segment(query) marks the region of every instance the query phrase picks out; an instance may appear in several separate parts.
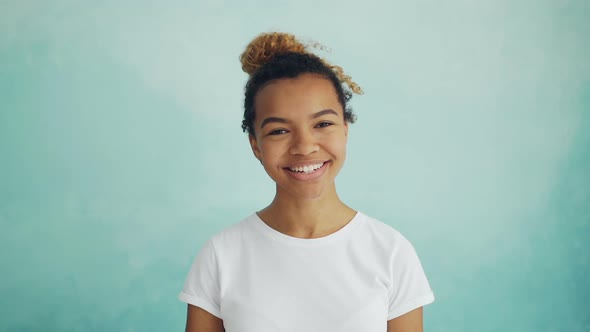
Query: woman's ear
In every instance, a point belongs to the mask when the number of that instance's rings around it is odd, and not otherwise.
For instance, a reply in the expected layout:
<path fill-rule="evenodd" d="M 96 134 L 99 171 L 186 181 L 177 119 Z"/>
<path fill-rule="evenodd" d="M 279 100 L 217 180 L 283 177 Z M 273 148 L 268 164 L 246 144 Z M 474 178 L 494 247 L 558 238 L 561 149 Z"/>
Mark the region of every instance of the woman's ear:
<path fill-rule="evenodd" d="M 261 153 L 255 136 L 251 134 L 248 135 L 251 148 L 256 158 L 262 163 Z"/>
<path fill-rule="evenodd" d="M 348 137 L 348 131 L 349 127 L 348 124 L 350 124 L 346 121 L 345 120 L 344 125 L 345 137 Z"/>

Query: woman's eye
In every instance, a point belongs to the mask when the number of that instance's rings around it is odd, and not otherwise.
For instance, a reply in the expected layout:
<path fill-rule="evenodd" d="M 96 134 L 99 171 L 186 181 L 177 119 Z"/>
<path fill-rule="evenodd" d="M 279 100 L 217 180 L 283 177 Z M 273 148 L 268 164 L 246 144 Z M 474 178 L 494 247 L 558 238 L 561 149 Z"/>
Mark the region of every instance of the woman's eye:
<path fill-rule="evenodd" d="M 332 123 L 328 122 L 321 122 L 317 124 L 316 127 L 323 128 L 323 127 L 327 127 L 332 125 Z"/>
<path fill-rule="evenodd" d="M 274 130 L 270 132 L 269 131 L 269 135 L 278 135 L 286 133 L 287 131 L 283 129 L 277 129 L 275 130 Z"/>

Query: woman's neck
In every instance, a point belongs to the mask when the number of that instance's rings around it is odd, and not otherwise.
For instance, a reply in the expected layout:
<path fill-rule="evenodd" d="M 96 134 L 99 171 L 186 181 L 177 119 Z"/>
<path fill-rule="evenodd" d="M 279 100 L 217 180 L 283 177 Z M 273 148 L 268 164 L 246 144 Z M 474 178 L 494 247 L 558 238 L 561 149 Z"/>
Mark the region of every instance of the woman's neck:
<path fill-rule="evenodd" d="M 278 192 L 271 204 L 259 212 L 258 215 L 267 225 L 280 232 L 294 237 L 303 238 L 316 238 L 326 236 L 335 232 L 343 227 L 355 216 L 356 212 L 341 201 L 334 190 L 333 194 L 322 197 L 311 199 L 299 199 L 285 195 L 282 195 Z"/>

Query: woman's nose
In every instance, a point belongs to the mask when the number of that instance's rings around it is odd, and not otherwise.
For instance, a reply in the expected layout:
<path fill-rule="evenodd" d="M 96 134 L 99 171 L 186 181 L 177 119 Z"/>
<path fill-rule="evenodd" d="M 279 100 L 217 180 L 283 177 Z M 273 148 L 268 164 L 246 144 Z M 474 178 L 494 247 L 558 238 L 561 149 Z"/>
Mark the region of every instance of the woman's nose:
<path fill-rule="evenodd" d="M 294 135 L 293 141 L 290 148 L 290 153 L 297 155 L 307 155 L 311 153 L 315 152 L 319 150 L 319 146 L 315 138 L 312 133 L 306 132 L 302 132 Z"/>

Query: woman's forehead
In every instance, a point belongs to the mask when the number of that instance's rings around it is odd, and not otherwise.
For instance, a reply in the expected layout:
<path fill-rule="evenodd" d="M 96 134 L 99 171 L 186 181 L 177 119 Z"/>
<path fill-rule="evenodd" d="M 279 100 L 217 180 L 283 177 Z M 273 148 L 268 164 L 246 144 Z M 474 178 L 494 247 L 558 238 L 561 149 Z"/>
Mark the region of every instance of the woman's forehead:
<path fill-rule="evenodd" d="M 259 91 L 256 96 L 255 101 L 255 110 L 263 112 L 285 112 L 289 113 L 294 110 L 303 111 L 315 111 L 328 108 L 332 108 L 336 110 L 341 108 L 336 91 L 331 81 L 321 76 L 307 74 L 292 78 L 274 80 Z"/>

